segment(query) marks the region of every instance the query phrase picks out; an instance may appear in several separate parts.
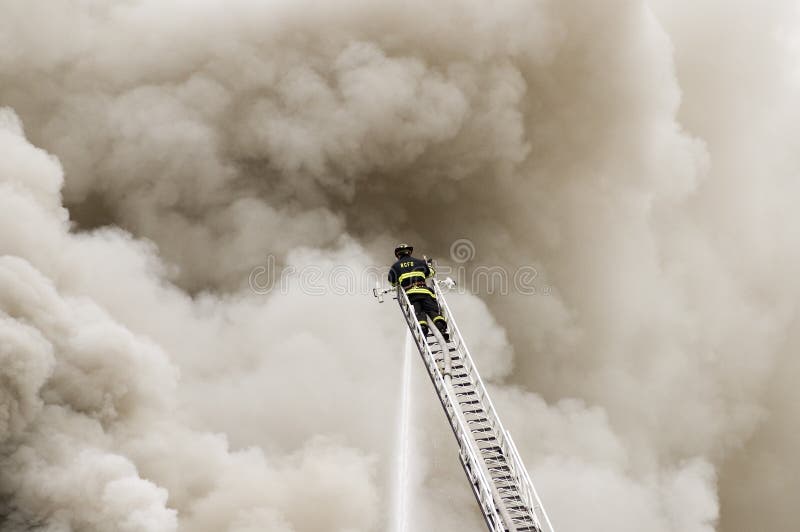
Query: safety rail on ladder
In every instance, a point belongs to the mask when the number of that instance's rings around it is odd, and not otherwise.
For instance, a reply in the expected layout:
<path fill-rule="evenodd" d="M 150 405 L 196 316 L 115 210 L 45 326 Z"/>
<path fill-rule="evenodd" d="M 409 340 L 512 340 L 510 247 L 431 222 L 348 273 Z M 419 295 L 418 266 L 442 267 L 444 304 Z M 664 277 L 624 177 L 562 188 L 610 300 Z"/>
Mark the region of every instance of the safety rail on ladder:
<path fill-rule="evenodd" d="M 446 385 L 444 377 L 439 367 L 438 362 L 416 318 L 414 309 L 404 291 L 398 287 L 397 292 L 397 300 L 403 313 L 415 343 L 421 355 L 436 392 L 459 446 L 459 455 L 464 469 L 474 493 L 483 513 L 490 531 L 495 532 L 505 532 L 491 489 L 491 483 L 488 479 L 472 444 L 472 440 L 459 413 L 459 402 L 450 388 Z"/>
<path fill-rule="evenodd" d="M 502 490 L 506 495 L 502 498 L 512 517 L 512 523 L 516 528 L 509 527 L 508 530 L 533 530 L 539 532 L 554 532 L 552 525 L 515 445 L 509 431 L 504 428 L 472 357 L 444 295 L 440 281 L 434 279 L 434 288 L 441 310 L 449 325 L 451 342 L 463 358 L 465 367 L 468 367 L 485 412 L 488 425 L 493 429 L 492 434 L 497 440 L 504 460 L 497 461 L 507 463 L 513 482 Z M 495 462 L 494 457 L 491 462 Z"/>
<path fill-rule="evenodd" d="M 450 341 L 447 345 L 435 329 L 433 337 L 426 338 L 416 317 L 414 309 L 404 290 L 397 288 L 397 300 L 458 444 L 461 462 L 490 532 L 554 532 L 552 526 L 509 433 L 502 425 L 442 291 L 442 282 L 434 279 L 434 290 L 444 316 L 447 320 L 450 332 Z M 382 295 L 394 289 L 375 290 L 374 295 L 382 302 Z"/>

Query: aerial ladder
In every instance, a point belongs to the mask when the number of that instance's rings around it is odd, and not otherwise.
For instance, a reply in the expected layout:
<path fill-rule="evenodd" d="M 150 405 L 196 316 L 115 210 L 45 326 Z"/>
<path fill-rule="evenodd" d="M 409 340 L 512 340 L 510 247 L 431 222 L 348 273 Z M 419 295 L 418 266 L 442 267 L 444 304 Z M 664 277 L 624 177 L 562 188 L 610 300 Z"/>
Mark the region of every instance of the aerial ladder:
<path fill-rule="evenodd" d="M 444 296 L 443 287 L 452 288 L 455 283 L 449 278 L 443 281 L 433 279 L 433 288 L 442 312 L 449 326 L 450 341 L 446 343 L 436 327 L 429 328 L 432 335 L 426 336 L 417 320 L 413 306 L 402 288 L 376 288 L 373 292 L 381 303 L 385 294 L 395 291 L 395 296 L 428 373 L 459 447 L 459 458 L 490 532 L 554 532 L 553 528 L 510 434 L 502 424 Z"/>

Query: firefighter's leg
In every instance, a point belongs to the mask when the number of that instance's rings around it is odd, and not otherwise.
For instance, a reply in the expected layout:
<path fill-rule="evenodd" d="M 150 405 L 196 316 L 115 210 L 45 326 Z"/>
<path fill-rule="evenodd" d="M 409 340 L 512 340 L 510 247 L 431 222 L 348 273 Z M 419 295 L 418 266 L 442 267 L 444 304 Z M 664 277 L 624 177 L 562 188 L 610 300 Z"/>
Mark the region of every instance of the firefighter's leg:
<path fill-rule="evenodd" d="M 409 296 L 409 300 L 414 308 L 415 313 L 416 317 L 420 324 L 424 334 L 427 335 L 429 327 L 427 319 L 425 310 L 424 299 L 416 295 L 411 295 L 413 296 Z"/>
<path fill-rule="evenodd" d="M 434 298 L 429 296 L 430 297 L 426 297 L 425 306 L 425 311 L 430 317 L 431 315 L 434 324 L 439 330 L 446 341 L 449 341 L 449 335 L 447 331 L 447 324 L 446 320 L 442 315 L 438 302 Z"/>

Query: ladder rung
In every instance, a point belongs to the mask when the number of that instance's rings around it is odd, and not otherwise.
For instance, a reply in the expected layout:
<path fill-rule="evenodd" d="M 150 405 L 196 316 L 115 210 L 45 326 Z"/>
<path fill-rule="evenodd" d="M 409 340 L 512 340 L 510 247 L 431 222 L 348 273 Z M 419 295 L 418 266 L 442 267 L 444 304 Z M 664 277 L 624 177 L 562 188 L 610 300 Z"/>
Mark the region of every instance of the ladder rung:
<path fill-rule="evenodd" d="M 492 451 L 493 454 L 490 456 L 485 456 L 485 460 L 488 462 L 489 461 L 501 461 L 505 463 L 506 459 L 502 451 Z M 484 453 L 487 454 L 489 453 Z"/>

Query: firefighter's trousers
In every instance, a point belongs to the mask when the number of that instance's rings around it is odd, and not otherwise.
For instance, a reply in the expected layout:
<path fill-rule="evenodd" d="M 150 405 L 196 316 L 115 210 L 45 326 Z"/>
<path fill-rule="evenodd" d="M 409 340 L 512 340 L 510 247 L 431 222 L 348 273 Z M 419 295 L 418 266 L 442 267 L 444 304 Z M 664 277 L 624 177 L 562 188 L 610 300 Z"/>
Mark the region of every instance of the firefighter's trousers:
<path fill-rule="evenodd" d="M 414 293 L 408 293 L 409 302 L 413 305 L 417 319 L 426 331 L 429 326 L 427 317 L 430 316 L 435 326 L 443 333 L 447 333 L 447 324 L 445 318 L 442 316 L 440 308 L 434 294 L 429 289 L 423 290 L 416 289 L 412 291 Z"/>

